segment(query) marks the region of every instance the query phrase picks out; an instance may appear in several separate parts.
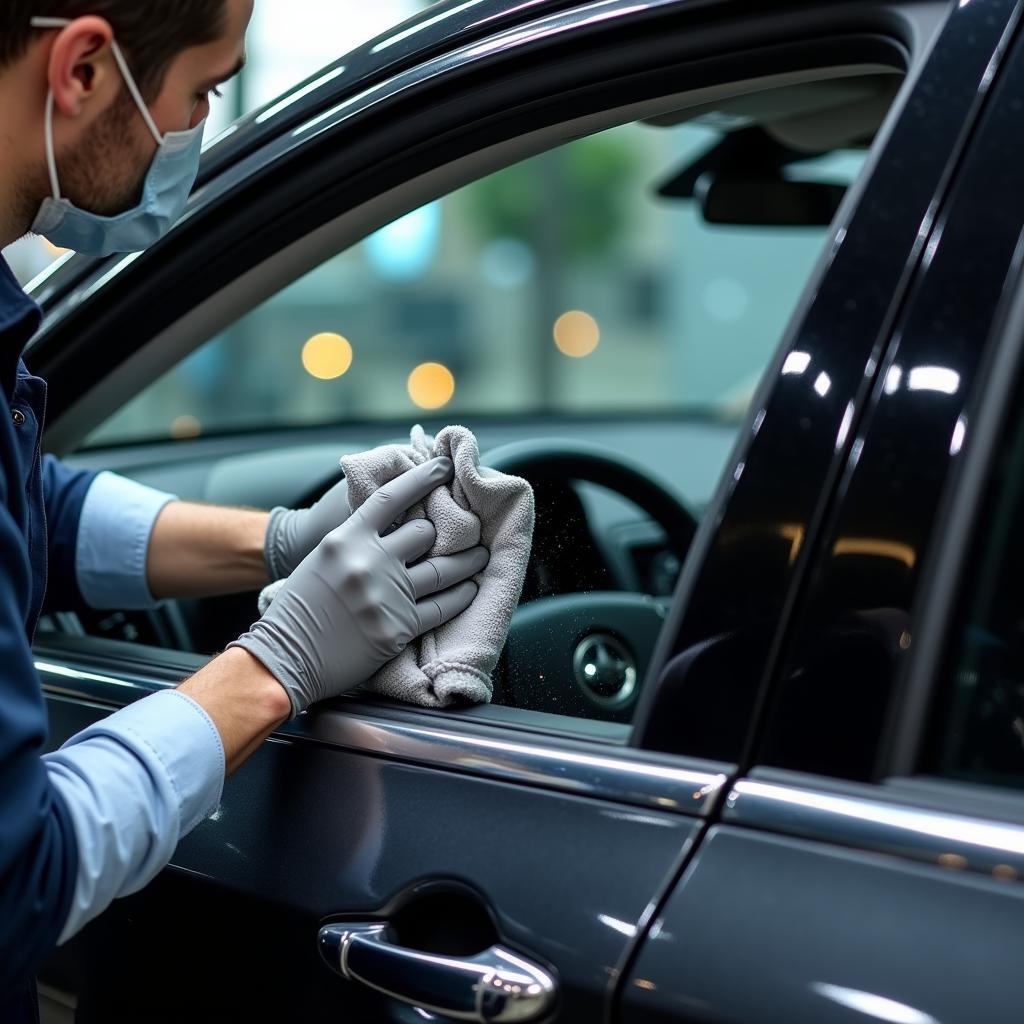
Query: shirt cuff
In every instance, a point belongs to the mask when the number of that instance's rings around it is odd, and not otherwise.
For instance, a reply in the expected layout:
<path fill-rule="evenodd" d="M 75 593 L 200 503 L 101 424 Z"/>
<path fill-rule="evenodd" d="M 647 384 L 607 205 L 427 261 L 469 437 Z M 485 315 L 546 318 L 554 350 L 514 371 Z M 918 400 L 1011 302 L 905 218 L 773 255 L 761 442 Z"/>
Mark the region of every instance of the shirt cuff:
<path fill-rule="evenodd" d="M 150 592 L 146 572 L 149 543 L 155 521 L 164 507 L 177 497 L 110 472 L 103 472 L 97 476 L 86 495 L 79 524 L 76 555 L 76 574 L 79 587 L 86 604 L 95 609 L 144 609 L 159 605 Z"/>
<path fill-rule="evenodd" d="M 78 874 L 70 912 L 58 942 L 65 942 L 117 898 L 140 890 L 168 863 L 180 838 L 216 809 L 221 799 L 225 772 L 224 749 L 214 723 L 198 704 L 178 690 L 165 690 L 130 705 L 71 738 L 61 749 L 44 757 L 50 780 L 63 798 L 74 826 L 78 850 Z"/>

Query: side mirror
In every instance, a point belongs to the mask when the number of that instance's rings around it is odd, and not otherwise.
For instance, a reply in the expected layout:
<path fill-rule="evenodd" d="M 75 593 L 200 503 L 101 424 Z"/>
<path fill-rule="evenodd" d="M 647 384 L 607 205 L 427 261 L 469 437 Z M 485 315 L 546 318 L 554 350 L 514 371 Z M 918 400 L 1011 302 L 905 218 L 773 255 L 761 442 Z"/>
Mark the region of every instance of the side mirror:
<path fill-rule="evenodd" d="M 773 176 L 753 177 L 705 174 L 700 178 L 694 191 L 704 221 L 717 224 L 762 226 L 827 227 L 833 220 L 846 191 L 845 186 L 818 182 L 792 181 Z"/>

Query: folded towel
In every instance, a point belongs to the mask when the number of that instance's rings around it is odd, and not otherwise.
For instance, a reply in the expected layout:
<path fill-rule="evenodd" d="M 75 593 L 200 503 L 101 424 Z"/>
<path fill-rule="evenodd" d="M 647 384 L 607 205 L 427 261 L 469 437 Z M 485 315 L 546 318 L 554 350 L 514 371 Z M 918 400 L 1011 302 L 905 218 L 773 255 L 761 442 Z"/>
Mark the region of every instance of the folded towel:
<path fill-rule="evenodd" d="M 480 589 L 471 606 L 457 618 L 420 638 L 368 680 L 366 687 L 385 696 L 428 707 L 444 707 L 457 701 L 488 702 L 493 694 L 491 677 L 505 642 L 512 617 L 522 591 L 534 528 L 534 496 L 528 482 L 481 466 L 478 443 L 472 432 L 462 426 L 448 426 L 433 439 L 418 425 L 412 429 L 410 445 L 389 445 L 341 459 L 348 485 L 349 502 L 353 512 L 381 486 L 414 466 L 443 455 L 454 463 L 454 479 L 450 487 L 437 488 L 421 505 L 411 510 L 407 518 L 428 518 L 436 528 L 437 540 L 430 556 L 454 554 L 482 543 L 491 552 L 488 567 L 474 578 Z M 284 581 L 266 587 L 259 600 L 262 615 Z"/>

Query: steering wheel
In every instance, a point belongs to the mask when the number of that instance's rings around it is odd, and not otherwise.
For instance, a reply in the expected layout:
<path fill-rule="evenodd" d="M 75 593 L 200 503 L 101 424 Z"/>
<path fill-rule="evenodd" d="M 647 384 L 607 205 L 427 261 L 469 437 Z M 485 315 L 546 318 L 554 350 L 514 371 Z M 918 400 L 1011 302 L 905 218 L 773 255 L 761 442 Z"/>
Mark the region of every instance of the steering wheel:
<path fill-rule="evenodd" d="M 519 708 L 615 721 L 628 721 L 667 611 L 666 603 L 649 595 L 608 589 L 540 596 L 521 604 L 513 616 L 508 642 L 495 679 L 495 701 Z M 531 563 L 545 540 L 544 493 L 549 487 L 564 488 L 570 479 L 597 484 L 625 497 L 643 510 L 665 531 L 668 549 L 682 562 L 698 528 L 693 515 L 667 490 L 638 465 L 599 446 L 573 440 L 547 439 L 515 442 L 490 451 L 481 458 L 485 466 L 529 480 L 538 492 L 538 530 Z M 566 542 L 555 545 L 560 565 L 592 559 L 593 542 L 577 528 Z"/>

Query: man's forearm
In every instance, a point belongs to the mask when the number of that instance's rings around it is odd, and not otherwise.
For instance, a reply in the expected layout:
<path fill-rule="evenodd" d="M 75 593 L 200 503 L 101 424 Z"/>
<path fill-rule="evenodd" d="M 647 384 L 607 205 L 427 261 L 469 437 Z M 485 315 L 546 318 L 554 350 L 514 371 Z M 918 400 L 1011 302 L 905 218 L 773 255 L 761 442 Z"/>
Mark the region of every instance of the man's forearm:
<path fill-rule="evenodd" d="M 224 751 L 226 774 L 230 775 L 251 755 L 274 730 L 290 717 L 292 710 L 291 702 L 281 683 L 255 658 L 242 649 L 231 648 L 215 659 L 179 687 L 180 691 L 201 706 L 213 721 L 219 733 Z"/>
<path fill-rule="evenodd" d="M 68 812 L 78 850 L 78 868 L 71 908 L 61 933 L 61 941 L 68 939 L 118 897 L 137 891 L 166 865 L 178 841 L 212 811 L 220 797 L 225 774 L 231 774 L 292 711 L 287 692 L 261 664 L 244 651 L 231 648 L 174 691 L 157 692 L 93 724 L 43 759 L 49 780 Z"/>
<path fill-rule="evenodd" d="M 264 555 L 264 542 L 269 515 L 265 512 L 200 505 L 183 502 L 172 502 L 164 507 L 154 525 L 147 557 L 147 577 L 150 590 L 156 599 L 191 598 L 256 590 L 269 582 Z"/>

